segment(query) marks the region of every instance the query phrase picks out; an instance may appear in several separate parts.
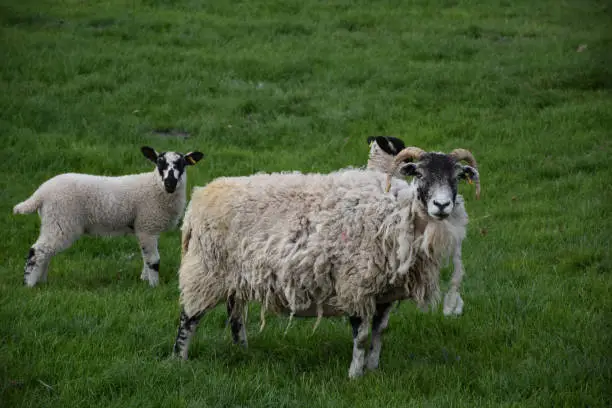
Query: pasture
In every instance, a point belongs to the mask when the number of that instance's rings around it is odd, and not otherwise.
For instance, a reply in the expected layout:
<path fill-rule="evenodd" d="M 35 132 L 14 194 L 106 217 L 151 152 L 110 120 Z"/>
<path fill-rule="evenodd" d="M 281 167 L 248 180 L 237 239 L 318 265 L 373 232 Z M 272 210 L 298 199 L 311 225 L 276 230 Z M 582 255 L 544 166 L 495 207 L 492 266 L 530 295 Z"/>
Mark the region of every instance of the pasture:
<path fill-rule="evenodd" d="M 612 167 L 612 4 L 602 0 L 426 0 L 336 0 L 325 2 L 310 0 L 145 0 L 90 2 L 71 0 L 0 0 L 0 149 L 4 163 L 0 187 L 0 407 L 546 407 L 603 407 L 612 405 Z M 139 279 L 142 260 L 135 237 L 84 238 L 52 260 L 48 282 L 29 289 L 22 285 L 24 259 L 39 230 L 37 215 L 14 216 L 11 209 L 54 174 L 69 172 L 115 175 L 149 171 L 154 167 L 139 152 L 143 144 L 162 150 L 201 150 L 207 157 L 188 171 L 189 189 L 220 176 L 289 170 L 322 172 L 366 164 L 369 135 L 393 135 L 427 150 L 449 151 L 459 146 L 471 150 L 479 162 L 483 199 L 475 201 L 472 186 L 461 184 L 471 222 L 465 246 L 464 315 L 446 319 L 440 310 L 424 314 L 406 301 L 393 313 L 384 340 L 380 369 L 354 381 L 346 377 L 352 349 L 350 326 L 345 318 L 325 319 L 313 334 L 314 320 L 295 319 L 285 334 L 288 318 L 268 316 L 265 330 L 259 334 L 258 307 L 252 304 L 248 319 L 249 350 L 233 346 L 223 306 L 203 318 L 193 342 L 188 363 L 169 359 L 179 315 L 176 271 L 180 261 L 179 230 L 161 235 L 161 285 L 153 289 Z"/>

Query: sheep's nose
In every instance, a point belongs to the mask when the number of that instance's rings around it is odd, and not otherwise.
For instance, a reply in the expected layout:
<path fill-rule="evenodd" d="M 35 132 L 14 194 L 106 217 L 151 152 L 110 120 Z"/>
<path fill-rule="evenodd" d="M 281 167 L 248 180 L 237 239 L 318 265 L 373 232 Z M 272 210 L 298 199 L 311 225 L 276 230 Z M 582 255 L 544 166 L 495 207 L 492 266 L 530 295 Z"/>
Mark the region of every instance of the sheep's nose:
<path fill-rule="evenodd" d="M 171 193 L 175 191 L 176 187 L 176 180 L 166 179 L 164 181 L 164 186 L 167 192 Z"/>
<path fill-rule="evenodd" d="M 445 202 L 441 203 L 435 200 L 433 202 L 441 211 L 445 209 L 445 208 L 451 204 L 451 201 L 449 200 Z"/>

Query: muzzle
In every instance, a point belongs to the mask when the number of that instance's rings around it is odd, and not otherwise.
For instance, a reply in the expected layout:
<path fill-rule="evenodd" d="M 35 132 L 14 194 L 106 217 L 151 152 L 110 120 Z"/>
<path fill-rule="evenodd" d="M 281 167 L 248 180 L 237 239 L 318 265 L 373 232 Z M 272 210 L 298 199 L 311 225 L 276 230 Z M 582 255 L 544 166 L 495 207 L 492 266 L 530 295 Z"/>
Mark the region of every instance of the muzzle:
<path fill-rule="evenodd" d="M 169 193 L 173 193 L 176 189 L 177 185 L 177 180 L 173 177 L 169 177 L 164 180 L 164 186 L 165 190 Z"/>

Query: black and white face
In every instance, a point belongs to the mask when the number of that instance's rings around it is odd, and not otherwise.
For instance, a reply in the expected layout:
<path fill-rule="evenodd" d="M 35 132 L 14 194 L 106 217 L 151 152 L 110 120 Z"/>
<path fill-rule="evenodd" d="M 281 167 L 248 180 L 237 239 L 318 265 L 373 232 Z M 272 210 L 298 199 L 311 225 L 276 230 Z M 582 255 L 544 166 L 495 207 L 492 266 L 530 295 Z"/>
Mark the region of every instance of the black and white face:
<path fill-rule="evenodd" d="M 165 152 L 157 153 L 154 149 L 145 146 L 141 149 L 145 157 L 155 163 L 157 168 L 157 173 L 159 176 L 158 180 L 168 194 L 174 193 L 178 187 L 185 183 L 185 167 L 196 163 L 205 156 L 199 152 L 191 152 L 184 155 L 176 152 Z"/>
<path fill-rule="evenodd" d="M 478 174 L 477 170 L 470 166 L 464 165 L 458 162 L 452 157 L 448 155 L 440 153 L 425 153 L 418 162 L 405 164 L 401 170 L 404 175 L 415 177 L 417 186 L 418 198 L 425 207 L 429 215 L 436 220 L 442 220 L 448 217 L 453 210 L 456 203 L 458 181 L 465 178 L 469 179 L 473 179 L 477 178 Z"/>
<path fill-rule="evenodd" d="M 367 138 L 367 142 L 370 147 L 370 154 L 376 153 L 376 150 L 380 149 L 387 154 L 391 156 L 395 156 L 402 150 L 406 147 L 402 140 L 395 137 L 389 136 L 371 136 Z"/>

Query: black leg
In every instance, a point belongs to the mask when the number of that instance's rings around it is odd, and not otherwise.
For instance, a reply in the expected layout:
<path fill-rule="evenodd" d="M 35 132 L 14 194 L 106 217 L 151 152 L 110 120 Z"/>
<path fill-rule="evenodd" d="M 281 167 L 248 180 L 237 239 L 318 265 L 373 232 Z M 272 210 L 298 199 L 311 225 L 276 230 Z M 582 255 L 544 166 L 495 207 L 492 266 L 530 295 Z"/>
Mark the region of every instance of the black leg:
<path fill-rule="evenodd" d="M 388 324 L 389 315 L 392 307 L 392 303 L 385 303 L 383 304 L 378 304 L 377 307 L 376 313 L 372 320 L 372 337 L 369 352 L 366 363 L 367 368 L 372 370 L 378 368 L 382 344 L 382 334 Z"/>
<path fill-rule="evenodd" d="M 189 343 L 201 318 L 205 313 L 203 311 L 189 318 L 184 311 L 181 311 L 180 317 L 180 321 L 177 335 L 173 349 L 173 354 L 187 360 Z"/>
<path fill-rule="evenodd" d="M 226 303 L 229 321 L 230 326 L 232 335 L 232 339 L 235 344 L 239 344 L 246 347 L 247 343 L 246 333 L 246 329 L 244 326 L 242 316 L 242 309 L 243 305 L 241 301 L 236 301 L 235 295 L 230 295 Z"/>
<path fill-rule="evenodd" d="M 351 316 L 349 319 L 352 327 L 353 339 L 353 352 L 352 361 L 349 370 L 349 377 L 354 378 L 362 375 L 364 370 L 365 352 L 365 345 L 366 345 L 369 328 L 369 323 L 361 317 L 355 316 Z"/>
<path fill-rule="evenodd" d="M 26 263 L 24 269 L 24 285 L 28 284 L 28 278 L 30 275 L 32 270 L 36 265 L 35 258 L 35 250 L 32 246 L 32 248 L 30 248 L 28 254 L 26 258 Z"/>

